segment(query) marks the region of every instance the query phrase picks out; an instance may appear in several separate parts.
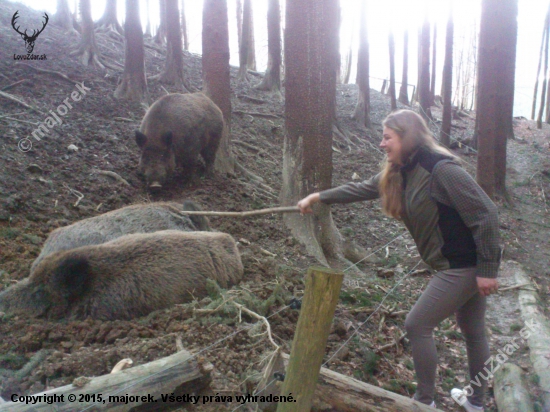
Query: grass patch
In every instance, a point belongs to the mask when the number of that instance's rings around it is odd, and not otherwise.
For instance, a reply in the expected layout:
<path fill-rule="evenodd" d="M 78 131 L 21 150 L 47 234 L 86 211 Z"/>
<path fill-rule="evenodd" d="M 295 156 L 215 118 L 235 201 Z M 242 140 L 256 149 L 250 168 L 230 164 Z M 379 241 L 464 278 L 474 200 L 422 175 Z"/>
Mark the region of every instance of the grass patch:
<path fill-rule="evenodd" d="M 521 330 L 522 328 L 523 327 L 519 324 L 514 324 L 510 325 L 510 332 L 516 332 Z"/>
<path fill-rule="evenodd" d="M 7 227 L 9 228 L 4 228 L 0 229 L 0 237 L 3 238 L 10 240 L 17 238 L 21 232 L 19 229 L 15 228 Z"/>

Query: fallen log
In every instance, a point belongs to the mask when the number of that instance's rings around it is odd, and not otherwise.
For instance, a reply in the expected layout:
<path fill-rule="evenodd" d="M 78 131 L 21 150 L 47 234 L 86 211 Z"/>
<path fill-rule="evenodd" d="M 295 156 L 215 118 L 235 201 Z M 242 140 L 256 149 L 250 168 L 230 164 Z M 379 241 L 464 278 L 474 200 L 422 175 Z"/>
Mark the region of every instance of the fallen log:
<path fill-rule="evenodd" d="M 408 412 L 412 411 L 423 412 L 434 412 L 438 410 L 415 401 L 409 398 L 360 381 L 322 367 L 313 399 L 312 412 L 320 412 L 329 410 L 333 412 Z M 261 395 L 273 394 L 279 395 L 281 383 L 270 378 L 271 383 L 265 388 L 260 385 L 256 394 Z M 266 371 L 265 376 L 271 376 L 275 373 L 280 373 L 281 362 L 276 360 L 270 363 L 274 370 Z M 289 355 L 282 353 L 281 358 L 286 369 L 289 359 Z M 273 405 L 262 404 L 262 410 L 273 411 Z"/>
<path fill-rule="evenodd" d="M 499 412 L 513 412 L 517 411 L 528 412 L 532 412 L 534 409 L 533 403 L 530 397 L 528 389 L 521 370 L 516 364 L 506 363 L 494 373 L 494 393 Z"/>
<path fill-rule="evenodd" d="M 39 398 L 40 402 L 27 404 L 19 402 L 0 403 L 0 412 L 52 411 L 97 410 L 113 412 L 125 412 L 138 406 L 143 407 L 152 404 L 157 407 L 170 404 L 170 402 L 163 403 L 161 394 L 181 396 L 187 394 L 196 394 L 207 388 L 211 381 L 210 373 L 214 367 L 208 363 L 198 364 L 195 357 L 188 352 L 184 350 L 173 355 L 142 365 L 120 371 L 116 373 L 93 378 L 78 378 L 73 384 L 32 395 L 34 400 Z M 124 403 L 124 399 L 128 400 L 131 396 L 136 397 L 130 402 Z M 54 403 L 47 403 L 48 399 Z M 57 398 L 52 397 L 57 394 Z"/>
<path fill-rule="evenodd" d="M 539 385 L 542 391 L 543 410 L 550 410 L 550 373 L 548 355 L 550 351 L 550 326 L 543 311 L 539 306 L 540 298 L 534 287 L 528 289 L 524 287 L 520 289 L 518 297 L 521 313 L 526 325 L 522 337 L 528 341 L 530 352 L 530 358 L 536 373 L 539 377 Z M 517 262 L 510 261 L 505 263 L 512 266 L 517 284 L 531 283 L 530 279 Z"/>

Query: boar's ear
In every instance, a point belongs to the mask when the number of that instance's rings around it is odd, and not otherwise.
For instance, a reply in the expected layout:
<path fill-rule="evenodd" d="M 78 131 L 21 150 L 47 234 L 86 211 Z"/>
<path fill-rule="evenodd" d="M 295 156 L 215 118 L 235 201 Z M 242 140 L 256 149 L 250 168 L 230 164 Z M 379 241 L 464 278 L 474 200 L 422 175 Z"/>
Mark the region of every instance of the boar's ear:
<path fill-rule="evenodd" d="M 161 140 L 169 149 L 172 146 L 173 136 L 172 132 L 167 132 L 162 135 Z"/>
<path fill-rule="evenodd" d="M 77 299 L 81 295 L 89 288 L 92 282 L 90 270 L 90 265 L 87 258 L 83 256 L 70 256 L 60 262 L 52 278 L 53 285 L 64 297 L 70 301 Z"/>
<path fill-rule="evenodd" d="M 147 136 L 138 130 L 135 131 L 135 135 L 136 143 L 141 150 L 146 143 L 147 141 Z"/>

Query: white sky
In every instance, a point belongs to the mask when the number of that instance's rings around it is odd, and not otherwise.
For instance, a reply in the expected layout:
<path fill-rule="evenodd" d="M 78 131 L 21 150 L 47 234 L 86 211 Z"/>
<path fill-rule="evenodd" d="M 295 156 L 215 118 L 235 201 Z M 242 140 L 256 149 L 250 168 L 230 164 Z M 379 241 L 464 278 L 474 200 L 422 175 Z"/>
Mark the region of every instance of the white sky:
<path fill-rule="evenodd" d="M 428 8 L 431 21 L 437 23 L 437 78 L 440 83 L 444 56 L 445 29 L 447 20 L 449 3 L 453 2 L 453 12 L 455 27 L 455 59 L 457 59 L 457 49 L 459 44 L 471 38 L 479 21 L 481 0 L 368 0 L 368 23 L 371 77 L 387 78 L 389 74 L 388 39 L 388 29 L 394 30 L 396 49 L 396 80 L 401 80 L 403 47 L 403 29 L 409 29 L 409 83 L 416 83 L 416 72 L 417 30 L 422 21 L 424 10 Z M 519 0 L 515 106 L 514 114 L 530 117 L 532 98 L 545 13 L 548 6 L 548 0 Z M 347 53 L 353 41 L 353 50 L 357 50 L 358 15 L 360 0 L 341 0 L 342 15 L 343 23 L 340 37 L 342 57 Z M 253 0 L 254 24 L 256 44 L 256 60 L 260 71 L 264 71 L 267 60 L 267 29 L 266 24 L 267 0 Z M 190 41 L 190 51 L 201 53 L 202 7 L 202 0 L 184 0 L 185 4 Z M 235 0 L 228 0 L 230 36 L 231 64 L 238 65 L 238 52 L 236 34 L 236 11 Z M 54 13 L 56 9 L 56 0 L 22 0 L 21 2 L 35 8 Z M 92 13 L 95 21 L 103 14 L 105 0 L 92 0 Z M 150 6 L 149 15 L 154 22 L 158 21 L 158 0 L 149 0 Z M 118 0 L 119 18 L 124 19 L 125 0 Z M 141 0 L 143 27 L 145 29 L 145 1 Z M 371 87 L 379 90 L 381 82 L 372 78 Z M 78 0 L 69 0 L 70 5 L 73 10 Z M 353 71 L 350 81 L 356 79 Z M 357 64 L 354 58 L 353 67 Z"/>

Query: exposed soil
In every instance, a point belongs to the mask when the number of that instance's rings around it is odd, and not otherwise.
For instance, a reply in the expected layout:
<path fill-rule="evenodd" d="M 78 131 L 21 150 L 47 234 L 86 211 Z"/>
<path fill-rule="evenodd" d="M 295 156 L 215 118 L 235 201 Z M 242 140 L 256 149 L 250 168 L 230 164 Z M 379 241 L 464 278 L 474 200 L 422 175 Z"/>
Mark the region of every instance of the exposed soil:
<path fill-rule="evenodd" d="M 78 38 L 64 35 L 51 23 L 38 39 L 34 53 L 48 55 L 45 61 L 30 62 L 31 66 L 65 73 L 73 82 L 14 63 L 10 55 L 24 53 L 24 43 L 9 25 L 15 9 L 39 22 L 41 14 L 23 6 L 0 1 L 0 30 L 5 58 L 0 60 L 0 88 L 23 81 L 6 91 L 44 113 L 33 112 L 0 96 L 0 290 L 28 276 L 29 270 L 49 232 L 55 228 L 130 204 L 151 201 L 193 199 L 208 210 L 243 211 L 279 205 L 284 134 L 284 104 L 280 98 L 252 88 L 261 78 L 253 73 L 251 84 L 236 84 L 237 69 L 232 68 L 232 152 L 240 164 L 265 180 L 260 188 L 244 176 L 200 175 L 186 182 L 177 176 L 158 196 L 150 195 L 136 174 L 139 152 L 132 136 L 146 110 L 140 105 L 116 100 L 111 96 L 122 73 L 85 67 L 69 55 Z M 177 335 L 182 337 L 183 346 L 214 364 L 212 392 L 233 396 L 254 388 L 246 379 L 254 380 L 271 348 L 260 322 L 251 332 L 233 333 L 258 322 L 244 313 L 240 324 L 238 311 L 230 305 L 210 316 L 193 316 L 193 308 L 217 308 L 221 296 L 215 293 L 208 298 L 129 321 L 50 321 L 6 316 L 0 319 L 0 394 L 7 399 L 11 393 L 29 394 L 69 384 L 77 377 L 106 375 L 119 360 L 130 357 L 136 366 L 175 353 Z M 410 397 L 414 391 L 414 373 L 407 339 L 381 351 L 377 349 L 402 336 L 405 316 L 397 312 L 409 310 L 431 277 L 427 270 L 407 277 L 382 305 L 388 316 L 377 313 L 367 321 L 369 309 L 376 308 L 396 282 L 419 262 L 418 252 L 403 225 L 382 215 L 378 202 L 333 206 L 334 220 L 344 235 L 374 253 L 358 266 L 366 277 L 346 277 L 326 351 L 329 368 Z M 288 353 L 300 311 L 286 307 L 293 296 L 302 296 L 304 273 L 315 262 L 292 237 L 279 214 L 247 219 L 211 218 L 212 228 L 231 234 L 239 243 L 246 275 L 241 285 L 222 293 L 269 319 L 275 341 Z M 539 131 L 533 121 L 514 119 L 516 138 L 508 146 L 508 189 L 515 204 L 509 205 L 499 200 L 504 258 L 519 261 L 536 281 L 544 303 L 548 297 L 549 254 L 550 125 Z M 339 85 L 336 111 L 340 134 L 335 134 L 333 184 L 338 185 L 355 178 L 365 179 L 375 173 L 382 158 L 378 146 L 382 120 L 390 110 L 389 99 L 373 90 L 371 95 L 373 130 L 367 131 L 350 119 L 356 100 L 356 85 Z M 462 387 L 467 379 L 465 347 L 454 320 L 446 320 L 436 331 L 440 362 L 436 402 L 444 410 L 459 410 L 448 394 L 451 387 Z M 488 327 L 493 351 L 503 346 L 522 325 L 516 306 L 516 290 L 489 299 Z M 91 89 L 40 142 L 30 136 L 37 122 L 41 122 L 74 91 L 76 81 Z M 123 64 L 123 44 L 115 35 L 98 35 L 98 46 L 106 58 Z M 193 87 L 201 89 L 201 56 L 185 54 L 186 73 Z M 453 137 L 463 142 L 473 134 L 473 113 L 453 120 Z M 165 61 L 165 53 L 146 47 L 146 70 L 149 76 L 159 73 Z M 48 350 L 46 358 L 21 380 L 13 376 L 42 348 Z M 151 79 L 148 86 L 153 101 L 175 89 Z M 470 173 L 475 174 L 476 154 L 462 146 L 457 149 Z M 530 373 L 527 347 L 513 356 Z M 130 187 L 97 172 L 104 170 L 116 172 L 130 183 Z M 232 411 L 239 403 L 196 408 L 200 410 Z M 17 143 L 27 136 L 33 143 L 32 151 L 22 152 Z M 532 393 L 537 397 L 536 379 L 531 379 Z M 497 410 L 491 397 L 486 410 Z M 437 136 L 440 122 L 430 125 Z M 440 110 L 434 107 L 435 119 L 441 119 Z M 70 152 L 69 145 L 79 148 Z"/>

